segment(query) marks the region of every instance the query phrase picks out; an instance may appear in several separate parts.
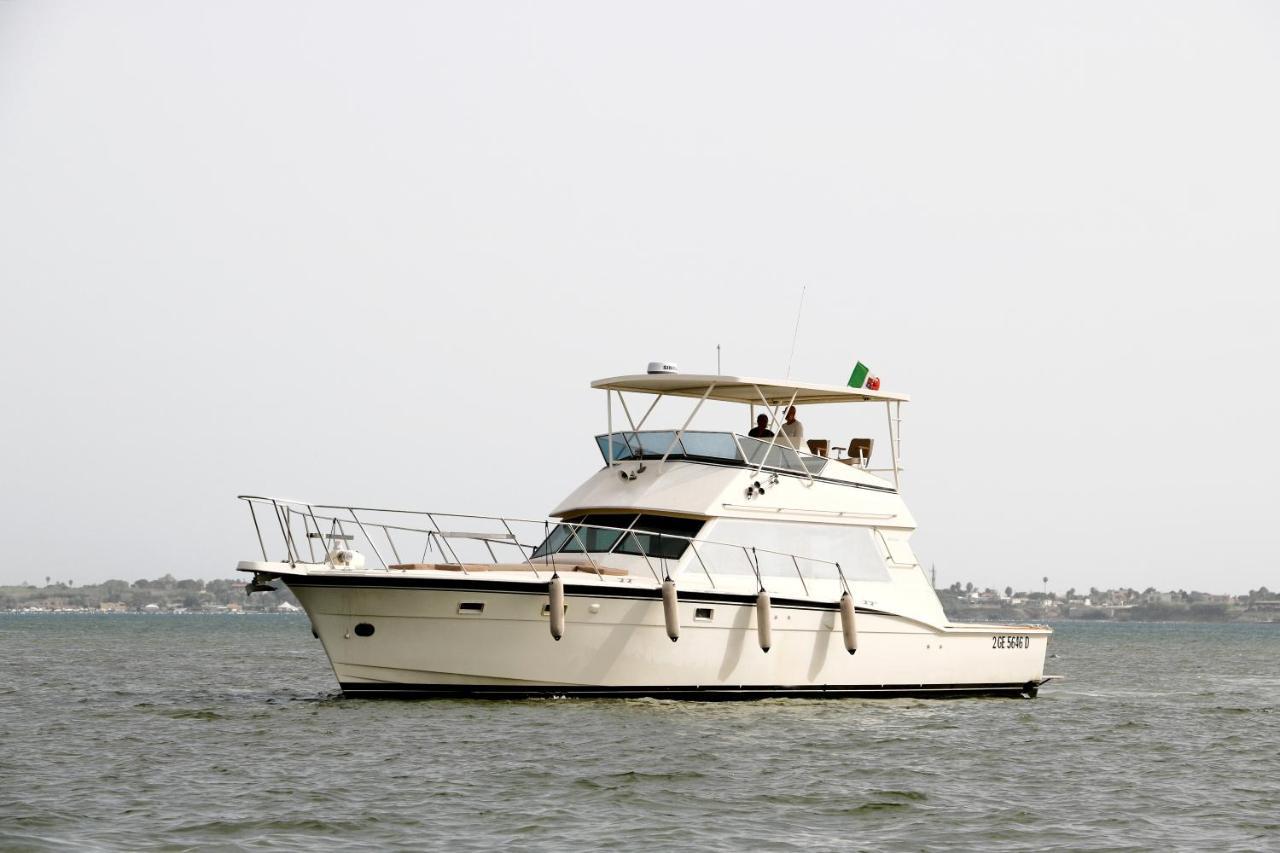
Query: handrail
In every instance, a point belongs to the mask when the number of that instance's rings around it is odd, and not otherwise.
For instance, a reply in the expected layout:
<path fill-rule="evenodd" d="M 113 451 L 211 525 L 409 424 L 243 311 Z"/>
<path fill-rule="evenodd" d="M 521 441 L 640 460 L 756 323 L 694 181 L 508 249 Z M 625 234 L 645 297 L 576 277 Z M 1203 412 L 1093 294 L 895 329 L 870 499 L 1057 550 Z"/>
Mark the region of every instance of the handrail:
<path fill-rule="evenodd" d="M 390 531 L 419 534 L 440 540 L 442 555 L 466 572 L 465 564 L 447 540 L 451 538 L 473 540 L 484 544 L 495 564 L 500 563 L 492 545 L 512 546 L 518 549 L 521 561 L 535 567 L 532 555 L 550 539 L 544 537 L 537 546 L 520 541 L 510 524 L 546 525 L 549 520 L 411 510 L 317 504 L 255 495 L 238 495 L 239 499 L 249 504 L 264 557 L 268 555 L 253 510 L 255 504 L 270 504 L 275 510 L 290 563 L 301 562 L 296 552 L 292 535 L 285 526 L 284 519 L 291 510 L 310 520 L 318 530 L 321 521 L 339 524 L 354 521 L 384 567 L 388 566 L 374 543 L 368 528 L 380 528 L 396 553 Z M 599 579 L 605 580 L 597 562 L 589 553 L 579 533 L 584 530 L 601 530 L 620 534 L 611 545 L 611 551 L 629 539 L 653 575 L 658 576 L 638 534 L 659 535 L 655 532 L 634 529 L 634 521 L 626 528 L 560 520 L 554 520 L 555 527 L 565 527 L 582 552 L 551 551 L 546 555 L 581 553 Z M 662 533 L 661 538 L 685 542 L 697 562 L 714 588 L 713 572 L 704 559 L 703 552 L 710 545 L 742 550 L 746 545 L 667 533 Z M 785 558 L 792 564 L 807 594 L 808 585 L 799 561 L 834 568 L 837 577 L 844 578 L 837 562 L 821 558 L 754 547 L 753 552 Z M 469 533 L 445 532 L 440 527 L 436 517 L 491 522 L 502 525 L 502 531 Z M 431 527 L 417 527 L 358 517 L 357 512 L 418 516 L 427 520 Z M 316 510 L 346 511 L 347 519 Z M 754 573 L 759 577 L 759 567 L 748 557 Z M 325 562 L 329 562 L 329 553 L 326 545 Z M 292 510 L 294 506 L 306 510 Z M 637 518 L 643 513 L 636 511 Z"/>

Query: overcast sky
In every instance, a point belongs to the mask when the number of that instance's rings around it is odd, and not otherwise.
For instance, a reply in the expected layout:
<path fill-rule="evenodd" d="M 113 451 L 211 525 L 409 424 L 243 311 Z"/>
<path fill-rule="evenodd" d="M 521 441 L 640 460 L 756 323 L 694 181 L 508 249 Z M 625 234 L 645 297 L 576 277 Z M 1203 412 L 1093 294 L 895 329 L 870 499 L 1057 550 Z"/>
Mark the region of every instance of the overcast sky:
<path fill-rule="evenodd" d="M 725 373 L 784 374 L 802 286 L 807 288 L 792 376 L 842 385 L 857 359 L 914 400 L 904 408 L 904 495 L 921 525 L 912 544 L 940 579 L 1003 587 L 1149 586 L 1231 592 L 1280 583 L 1276 369 L 1280 354 L 1280 7 L 1273 3 L 350 3 L 68 3 L 0 1 L 0 281 L 2 582 L 227 576 L 257 549 L 239 492 L 472 513 L 541 516 L 601 464 L 590 435 L 604 429 L 604 397 L 587 383 L 669 358 L 688 371 L 713 371 L 719 342 Z M 882 409 L 801 412 L 810 436 L 882 435 Z M 721 407 L 705 423 L 744 429 L 734 410 Z"/>

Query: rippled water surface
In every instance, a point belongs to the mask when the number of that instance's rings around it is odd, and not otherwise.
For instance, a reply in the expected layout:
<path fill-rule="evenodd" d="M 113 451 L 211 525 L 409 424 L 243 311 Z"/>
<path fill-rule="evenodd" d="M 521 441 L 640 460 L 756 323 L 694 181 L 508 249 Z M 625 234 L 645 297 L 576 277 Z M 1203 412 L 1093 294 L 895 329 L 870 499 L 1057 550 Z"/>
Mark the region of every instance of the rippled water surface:
<path fill-rule="evenodd" d="M 696 847 L 702 849 L 1280 849 L 1280 625 L 1058 624 L 1047 669 L 1067 679 L 1044 688 L 1038 700 L 783 700 L 743 703 L 558 700 L 510 702 L 349 700 L 340 698 L 322 650 L 301 616 L 0 615 L 0 849 L 293 848 L 611 849 Z"/>

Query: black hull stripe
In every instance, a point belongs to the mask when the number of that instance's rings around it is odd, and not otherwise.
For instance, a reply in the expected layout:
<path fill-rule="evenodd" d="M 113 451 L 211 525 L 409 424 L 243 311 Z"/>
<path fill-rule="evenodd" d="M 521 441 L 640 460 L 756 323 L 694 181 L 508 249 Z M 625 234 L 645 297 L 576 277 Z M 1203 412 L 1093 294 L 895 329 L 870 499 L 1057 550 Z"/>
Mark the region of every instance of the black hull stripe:
<path fill-rule="evenodd" d="M 463 578 L 422 578 L 393 576 L 382 577 L 360 576 L 281 575 L 282 579 L 293 589 L 314 587 L 379 588 L 456 591 L 460 592 L 485 591 L 519 594 L 547 595 L 547 582 L 474 580 Z M 560 576 L 566 580 L 565 593 L 567 597 L 615 598 L 639 600 L 661 600 L 661 589 L 629 589 L 621 586 L 597 585 L 595 581 L 582 582 Z M 757 598 L 754 594 L 681 590 L 679 594 L 681 602 L 690 602 L 755 606 Z M 771 597 L 771 606 L 791 609 L 837 611 L 840 603 L 789 598 Z M 895 615 L 870 608 L 859 607 L 856 612 L 890 616 Z"/>
<path fill-rule="evenodd" d="M 339 685 L 347 697 L 403 699 L 435 699 L 452 698 L 517 700 L 521 699 L 566 697 L 581 698 L 657 698 L 696 701 L 739 701 L 772 698 L 900 698 L 1019 697 L 1035 698 L 1040 682 L 1012 683 L 912 685 L 827 685 L 805 686 L 789 685 L 663 686 L 524 686 L 347 682 Z"/>

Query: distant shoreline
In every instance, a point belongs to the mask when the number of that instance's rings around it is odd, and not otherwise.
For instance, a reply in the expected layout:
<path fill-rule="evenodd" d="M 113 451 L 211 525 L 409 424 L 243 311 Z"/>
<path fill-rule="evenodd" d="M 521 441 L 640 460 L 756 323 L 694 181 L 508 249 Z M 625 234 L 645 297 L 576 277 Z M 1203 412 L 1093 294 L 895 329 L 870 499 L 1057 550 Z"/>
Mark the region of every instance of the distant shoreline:
<path fill-rule="evenodd" d="M 980 589 L 971 584 L 954 583 L 949 587 L 935 590 L 947 618 L 956 622 L 1017 624 L 1068 621 L 1179 623 L 1267 623 L 1280 621 L 1280 596 L 1263 587 L 1240 596 L 1212 594 L 1198 591 L 1119 588 L 1057 592 Z M 248 596 L 245 579 L 180 580 L 168 574 L 153 580 L 110 580 L 97 584 L 76 586 L 73 581 L 55 582 L 47 576 L 44 588 L 33 585 L 0 586 L 0 613 L 125 613 L 201 615 L 275 612 L 302 613 L 300 603 L 284 583 Z"/>

